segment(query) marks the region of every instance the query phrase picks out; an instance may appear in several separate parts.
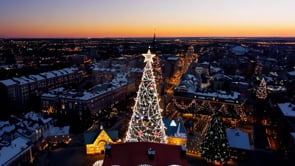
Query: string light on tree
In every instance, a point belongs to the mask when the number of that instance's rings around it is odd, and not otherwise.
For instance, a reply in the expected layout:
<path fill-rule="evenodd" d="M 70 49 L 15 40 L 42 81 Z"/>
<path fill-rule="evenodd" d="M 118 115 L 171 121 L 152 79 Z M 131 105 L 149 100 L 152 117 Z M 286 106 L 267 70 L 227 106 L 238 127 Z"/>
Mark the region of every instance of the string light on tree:
<path fill-rule="evenodd" d="M 259 86 L 257 91 L 256 92 L 256 97 L 260 99 L 266 99 L 267 97 L 267 92 L 266 83 L 264 78 L 262 78 L 262 79 Z"/>
<path fill-rule="evenodd" d="M 215 113 L 212 114 L 209 126 L 207 129 L 205 136 L 201 145 L 201 150 L 202 158 L 203 158 L 208 161 L 206 162 L 215 163 L 225 163 L 229 160 L 230 156 L 230 150 L 229 145 L 223 124 L 223 123 L 220 116 Z"/>
<path fill-rule="evenodd" d="M 150 49 L 146 54 L 142 54 L 145 58 L 144 62 L 146 62 L 143 73 L 141 81 L 133 109 L 133 113 L 130 121 L 127 133 L 125 140 L 127 142 L 151 142 L 166 143 L 166 138 L 165 129 L 161 114 L 162 111 L 159 105 L 159 101 L 157 91 L 154 74 L 153 73 L 153 67 L 152 65 L 154 54 L 151 54 Z"/>

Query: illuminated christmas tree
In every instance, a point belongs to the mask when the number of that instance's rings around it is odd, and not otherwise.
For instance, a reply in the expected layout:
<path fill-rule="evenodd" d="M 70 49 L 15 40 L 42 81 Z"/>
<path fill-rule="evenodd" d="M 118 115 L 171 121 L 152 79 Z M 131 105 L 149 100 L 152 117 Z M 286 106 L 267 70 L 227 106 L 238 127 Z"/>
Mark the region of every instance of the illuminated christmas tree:
<path fill-rule="evenodd" d="M 162 111 L 159 105 L 159 103 L 155 78 L 153 74 L 153 69 L 152 65 L 154 54 L 151 54 L 150 49 L 146 54 L 142 54 L 145 58 L 146 65 L 144 69 L 143 74 L 135 102 L 134 108 L 133 109 L 133 113 L 129 125 L 125 142 L 151 142 L 166 143 L 166 137 L 164 125 L 161 114 Z"/>
<path fill-rule="evenodd" d="M 264 78 L 262 78 L 262 79 L 259 86 L 257 91 L 256 92 L 256 97 L 260 99 L 266 99 L 267 97 L 267 92 L 266 83 Z"/>
<path fill-rule="evenodd" d="M 214 113 L 211 117 L 211 121 L 210 122 L 209 127 L 208 127 L 202 143 L 200 148 L 201 150 L 202 158 L 203 158 L 207 161 L 213 163 L 217 162 L 222 163 L 224 163 L 228 161 L 230 157 L 230 152 L 229 145 L 223 124 L 222 120 L 221 120 L 220 116 Z"/>

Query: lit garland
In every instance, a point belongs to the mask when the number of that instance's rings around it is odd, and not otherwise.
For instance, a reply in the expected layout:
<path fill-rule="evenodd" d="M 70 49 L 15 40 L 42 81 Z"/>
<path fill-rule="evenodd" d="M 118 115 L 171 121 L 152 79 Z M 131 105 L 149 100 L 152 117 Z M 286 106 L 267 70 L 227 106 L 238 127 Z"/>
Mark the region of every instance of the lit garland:
<path fill-rule="evenodd" d="M 197 99 L 192 99 L 190 103 L 188 104 L 182 104 L 178 103 L 176 99 L 173 99 L 173 103 L 176 108 L 180 110 L 178 111 L 184 112 L 195 113 L 199 113 L 202 111 L 206 111 L 207 114 L 211 114 L 213 110 L 217 110 L 225 115 L 229 115 L 230 114 L 227 104 L 224 104 L 220 102 L 215 102 L 215 104 L 220 103 L 217 105 L 213 106 L 211 103 L 211 101 L 202 101 L 202 103 L 200 104 L 195 100 Z M 233 103 L 234 109 L 233 107 L 235 114 L 237 114 L 241 119 L 246 120 L 247 118 L 246 114 L 243 110 L 242 106 L 234 104 Z"/>
<path fill-rule="evenodd" d="M 160 109 L 155 78 L 153 72 L 152 62 L 155 55 L 150 53 L 150 50 L 148 50 L 148 53 L 143 55 L 145 58 L 146 65 L 143 72 L 142 78 L 137 95 L 133 109 L 133 113 L 130 121 L 127 133 L 125 140 L 127 142 L 151 142 L 166 143 L 166 138 L 165 129 L 161 114 L 162 110 Z"/>
<path fill-rule="evenodd" d="M 184 110 L 188 109 L 194 105 L 196 105 L 196 103 L 197 105 L 196 100 L 193 99 L 188 105 L 184 105 L 180 104 L 174 99 L 173 101 L 175 106 L 180 109 Z"/>

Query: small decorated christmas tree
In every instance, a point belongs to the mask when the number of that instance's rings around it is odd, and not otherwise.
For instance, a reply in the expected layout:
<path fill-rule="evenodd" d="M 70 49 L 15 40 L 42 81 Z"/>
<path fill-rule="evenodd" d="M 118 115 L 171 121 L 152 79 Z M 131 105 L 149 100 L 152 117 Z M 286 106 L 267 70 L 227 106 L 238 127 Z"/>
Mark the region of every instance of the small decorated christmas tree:
<path fill-rule="evenodd" d="M 267 98 L 267 92 L 266 83 L 264 78 L 262 78 L 262 79 L 259 86 L 257 91 L 256 92 L 256 96 L 258 99 L 262 99 L 262 100 Z"/>
<path fill-rule="evenodd" d="M 228 161 L 230 157 L 230 152 L 229 145 L 223 124 L 222 120 L 221 120 L 220 116 L 215 113 L 212 114 L 209 126 L 207 130 L 200 148 L 202 157 L 204 159 L 208 162 L 213 163 L 224 163 Z"/>
<path fill-rule="evenodd" d="M 145 58 L 146 65 L 144 69 L 142 78 L 136 98 L 132 116 L 129 125 L 125 142 L 151 142 L 166 143 L 166 138 L 165 129 L 161 114 L 162 110 L 160 109 L 155 78 L 153 74 L 153 69 L 152 65 L 154 54 L 151 54 L 150 50 L 148 50 L 148 53 L 143 55 Z"/>

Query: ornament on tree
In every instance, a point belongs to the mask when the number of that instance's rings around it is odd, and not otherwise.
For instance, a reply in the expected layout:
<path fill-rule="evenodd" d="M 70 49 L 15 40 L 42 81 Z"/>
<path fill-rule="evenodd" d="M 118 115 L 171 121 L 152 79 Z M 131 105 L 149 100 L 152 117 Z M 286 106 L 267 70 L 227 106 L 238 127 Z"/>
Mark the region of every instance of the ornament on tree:
<path fill-rule="evenodd" d="M 138 135 L 139 137 L 143 137 L 144 134 L 143 131 L 139 130 L 141 131 L 138 131 Z"/>
<path fill-rule="evenodd" d="M 159 137 L 159 133 L 158 132 L 154 132 L 154 137 L 158 138 Z"/>
<path fill-rule="evenodd" d="M 153 89 L 154 88 L 154 84 L 150 84 L 150 88 Z"/>

